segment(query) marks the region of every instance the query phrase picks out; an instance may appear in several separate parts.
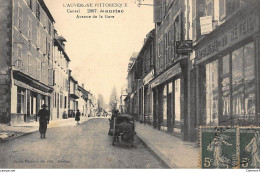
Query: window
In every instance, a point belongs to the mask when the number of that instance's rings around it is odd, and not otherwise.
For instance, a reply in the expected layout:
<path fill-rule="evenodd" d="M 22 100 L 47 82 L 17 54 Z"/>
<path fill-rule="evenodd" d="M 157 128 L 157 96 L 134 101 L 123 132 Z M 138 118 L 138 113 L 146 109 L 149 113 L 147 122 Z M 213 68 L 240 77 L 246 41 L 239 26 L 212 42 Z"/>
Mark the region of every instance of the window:
<path fill-rule="evenodd" d="M 45 63 L 43 61 L 41 64 L 41 80 L 45 81 Z"/>
<path fill-rule="evenodd" d="M 27 61 L 28 67 L 28 74 L 31 74 L 32 70 L 31 67 L 32 69 L 31 60 L 31 54 L 28 54 L 27 58 L 28 56 L 28 63 Z"/>
<path fill-rule="evenodd" d="M 53 101 L 53 107 L 55 107 L 56 103 L 55 102 L 56 98 L 56 94 L 57 93 L 53 92 L 53 97 L 52 95 Z"/>
<path fill-rule="evenodd" d="M 18 60 L 21 60 L 22 58 L 22 50 L 21 46 L 18 46 L 17 51 L 17 56 Z"/>
<path fill-rule="evenodd" d="M 30 18 L 28 20 L 28 39 L 31 40 L 32 34 L 32 22 Z"/>
<path fill-rule="evenodd" d="M 218 125 L 218 62 L 217 60 L 205 65 L 206 66 L 206 118 L 205 116 L 206 120 L 203 122 L 206 122 L 206 125 Z"/>
<path fill-rule="evenodd" d="M 206 113 L 204 119 L 205 125 L 218 125 L 219 121 L 223 122 L 228 122 L 227 120 L 231 118 L 237 120 L 233 122 L 240 125 L 247 124 L 254 121 L 255 117 L 256 109 L 256 86 L 255 63 L 254 44 L 253 42 L 239 48 L 225 56 L 206 65 L 206 78 L 205 82 L 206 98 L 206 105 L 205 109 Z"/>
<path fill-rule="evenodd" d="M 162 14 L 161 15 L 162 17 L 165 16 L 166 10 L 166 0 L 161 0 L 161 4 L 162 2 L 161 7 L 162 8 L 161 11 Z"/>
<path fill-rule="evenodd" d="M 32 10 L 32 0 L 27 0 L 27 4 Z"/>
<path fill-rule="evenodd" d="M 54 104 L 56 108 L 57 105 L 57 93 L 55 91 L 55 97 L 54 100 L 55 98 Z"/>
<path fill-rule="evenodd" d="M 22 29 L 22 12 L 23 14 L 22 9 L 21 7 L 18 7 L 18 18 L 17 22 L 18 20 L 18 25 L 17 25 L 19 30 L 21 31 Z"/>
<path fill-rule="evenodd" d="M 232 87 L 233 91 L 232 95 L 233 99 L 233 114 L 236 118 L 241 119 L 245 119 L 247 120 L 254 119 L 255 111 L 255 73 L 254 48 L 254 44 L 250 43 L 236 50 L 232 53 Z"/>
<path fill-rule="evenodd" d="M 37 69 L 36 75 L 38 80 L 41 80 L 41 63 L 39 59 L 37 58 L 36 57 Z"/>
<path fill-rule="evenodd" d="M 46 38 L 46 53 L 48 60 L 48 65 L 50 62 L 50 41 L 49 43 L 47 36 Z"/>
<path fill-rule="evenodd" d="M 222 92 L 222 104 L 223 108 L 222 115 L 223 116 L 225 120 L 229 118 L 230 118 L 230 69 L 229 67 L 230 63 L 230 59 L 229 55 L 227 55 L 220 59 L 220 63 L 222 67 L 222 71 L 220 71 L 221 85 L 222 89 L 221 94 Z"/>
<path fill-rule="evenodd" d="M 206 15 L 208 16 L 212 16 L 213 19 L 214 15 L 214 1 L 212 0 L 208 0 L 206 3 Z"/>
<path fill-rule="evenodd" d="M 19 87 L 17 87 L 17 113 L 26 113 L 25 110 L 25 89 L 23 89 Z"/>
<path fill-rule="evenodd" d="M 65 96 L 64 101 L 64 108 L 67 108 L 67 96 Z"/>
<path fill-rule="evenodd" d="M 163 92 L 163 124 L 166 125 L 167 119 L 167 85 L 168 84 L 164 85 Z"/>
<path fill-rule="evenodd" d="M 164 50 L 162 39 L 160 42 L 159 40 L 158 49 L 158 57 L 159 65 L 158 63 L 159 67 L 159 71 L 163 70 L 165 65 L 164 60 L 163 54 Z"/>
<path fill-rule="evenodd" d="M 174 98 L 175 96 L 174 100 L 175 116 L 175 121 L 181 121 L 181 79 L 178 79 L 174 81 L 175 89 Z"/>
<path fill-rule="evenodd" d="M 40 35 L 39 26 L 37 29 L 37 44 L 36 42 L 37 45 L 38 50 L 40 47 Z"/>
<path fill-rule="evenodd" d="M 41 4 L 37 3 L 36 8 L 36 16 L 40 21 L 40 5 Z"/>
<path fill-rule="evenodd" d="M 170 37 L 170 33 L 169 31 L 165 33 L 165 58 L 166 66 L 169 66 L 171 63 L 171 44 Z"/>
<path fill-rule="evenodd" d="M 48 21 L 48 32 L 51 36 L 52 27 L 51 23 L 52 22 Z"/>
<path fill-rule="evenodd" d="M 240 5 L 240 0 L 220 0 L 219 3 L 219 12 L 220 20 L 222 20 L 227 16 L 228 16 L 236 11 L 236 9 L 238 9 Z"/>
<path fill-rule="evenodd" d="M 174 35 L 175 41 L 180 41 L 181 39 L 181 27 L 180 20 L 180 16 L 177 16 L 174 23 Z"/>
<path fill-rule="evenodd" d="M 154 42 L 152 42 L 150 48 L 150 64 L 152 68 L 154 65 L 154 61 L 153 63 L 154 59 Z M 66 62 L 67 64 L 67 61 Z"/>
<path fill-rule="evenodd" d="M 63 108 L 63 95 L 60 95 L 60 108 Z"/>

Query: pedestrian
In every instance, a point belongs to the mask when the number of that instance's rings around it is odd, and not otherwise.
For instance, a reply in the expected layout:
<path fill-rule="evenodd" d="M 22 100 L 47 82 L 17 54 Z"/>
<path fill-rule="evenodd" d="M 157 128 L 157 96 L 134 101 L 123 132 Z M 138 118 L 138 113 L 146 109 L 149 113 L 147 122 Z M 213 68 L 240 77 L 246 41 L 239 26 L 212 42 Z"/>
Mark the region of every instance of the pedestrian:
<path fill-rule="evenodd" d="M 79 110 L 77 110 L 75 118 L 75 122 L 76 120 L 78 125 L 79 125 L 80 118 L 80 114 Z"/>
<path fill-rule="evenodd" d="M 46 103 L 45 105 L 44 103 L 41 107 L 43 108 L 39 110 L 38 115 L 40 119 L 39 120 L 39 131 L 41 135 L 41 139 L 46 137 L 47 124 L 49 124 L 49 119 L 50 115 L 48 110 L 46 109 L 47 107 Z"/>

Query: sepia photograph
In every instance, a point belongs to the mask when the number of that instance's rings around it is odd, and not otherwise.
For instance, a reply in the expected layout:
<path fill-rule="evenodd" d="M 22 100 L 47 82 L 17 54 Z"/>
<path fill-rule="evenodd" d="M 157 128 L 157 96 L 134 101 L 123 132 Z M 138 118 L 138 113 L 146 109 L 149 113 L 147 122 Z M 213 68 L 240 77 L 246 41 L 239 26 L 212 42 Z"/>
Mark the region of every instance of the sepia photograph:
<path fill-rule="evenodd" d="M 66 171 L 102 170 L 133 169 L 151 170 L 160 169 L 166 170 L 173 169 L 195 171 L 237 170 L 245 172 L 260 172 L 260 10 L 260 0 L 0 0 L 0 172 L 15 172 L 31 170 L 57 172 L 62 169 Z"/>

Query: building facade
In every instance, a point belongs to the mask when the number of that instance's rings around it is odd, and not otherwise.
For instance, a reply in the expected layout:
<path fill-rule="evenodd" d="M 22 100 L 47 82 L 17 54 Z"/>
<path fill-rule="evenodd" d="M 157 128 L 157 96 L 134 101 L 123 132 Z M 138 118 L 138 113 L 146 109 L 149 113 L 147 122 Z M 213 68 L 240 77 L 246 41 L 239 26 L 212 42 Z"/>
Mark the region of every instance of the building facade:
<path fill-rule="evenodd" d="M 52 113 L 51 115 L 52 119 L 67 118 L 68 116 L 68 98 L 69 88 L 68 84 L 69 70 L 69 64 L 70 60 L 66 52 L 65 51 L 65 46 L 64 42 L 67 40 L 63 37 L 58 35 L 56 30 L 55 32 L 53 54 L 53 89 L 52 98 L 53 102 L 52 107 Z"/>
<path fill-rule="evenodd" d="M 1 96 L 0 121 L 3 123 L 27 122 L 32 120 L 36 120 L 36 113 L 39 111 L 41 104 L 46 103 L 50 109 L 51 102 L 52 82 L 52 54 L 53 36 L 54 38 L 53 26 L 54 20 L 43 0 L 20 0 L 12 1 L 2 0 L 0 8 L 5 14 L 0 16 L 0 22 L 3 27 L 1 31 L 1 53 L 1 75 L 0 90 L 2 97 Z"/>
<path fill-rule="evenodd" d="M 89 114 L 89 96 L 88 98 L 89 93 L 88 91 L 84 89 L 84 85 L 80 86 L 78 86 L 79 92 L 80 90 L 79 106 L 79 110 L 82 116 L 88 116 Z"/>
<path fill-rule="evenodd" d="M 162 0 L 164 1 L 154 0 L 154 18 L 156 34 L 156 43 L 155 76 L 151 83 L 151 87 L 153 91 L 153 124 L 155 128 L 173 133 L 181 137 L 186 140 L 188 140 L 190 131 L 189 129 L 190 125 L 190 119 L 188 111 L 189 103 L 189 70 L 190 58 L 189 54 L 178 54 L 176 50 L 176 41 L 190 40 L 189 31 L 190 27 L 189 20 L 189 6 L 190 1 L 172 0 Z"/>
<path fill-rule="evenodd" d="M 194 63 L 195 65 L 194 70 L 196 74 L 196 105 L 194 109 L 196 110 L 196 127 L 202 125 L 206 126 L 227 125 L 239 125 L 245 126 L 254 125 L 259 126 L 259 115 L 260 111 L 259 98 L 259 73 L 259 24 L 259 2 L 255 1 L 249 1 L 236 0 L 232 1 L 219 1 L 219 8 L 215 8 L 215 11 L 206 13 L 207 15 L 218 14 L 218 27 L 213 27 L 213 31 L 206 35 L 199 34 L 200 40 L 196 42 L 195 47 L 196 54 Z"/>
<path fill-rule="evenodd" d="M 75 117 L 76 111 L 77 111 L 79 107 L 78 106 L 78 100 L 80 97 L 80 93 L 78 89 L 78 81 L 74 79 L 74 78 L 71 74 L 71 70 L 69 70 L 69 94 L 68 101 L 69 99 L 68 106 L 68 117 Z"/>

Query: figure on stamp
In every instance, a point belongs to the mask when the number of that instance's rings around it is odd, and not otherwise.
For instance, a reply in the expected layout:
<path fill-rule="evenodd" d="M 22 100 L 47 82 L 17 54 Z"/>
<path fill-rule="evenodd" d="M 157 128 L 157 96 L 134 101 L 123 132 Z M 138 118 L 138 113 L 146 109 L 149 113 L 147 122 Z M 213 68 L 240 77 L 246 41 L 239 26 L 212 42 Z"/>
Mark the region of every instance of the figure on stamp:
<path fill-rule="evenodd" d="M 48 105 L 44 104 L 42 105 L 42 109 L 40 109 L 38 115 L 40 119 L 39 122 L 39 130 L 41 135 L 41 139 L 46 137 L 47 124 L 49 124 L 49 119 L 50 115 L 48 110 L 47 109 L 46 110 L 47 106 Z"/>
<path fill-rule="evenodd" d="M 213 151 L 213 165 L 217 168 L 221 168 L 226 167 L 231 164 L 231 160 L 225 157 L 222 151 L 223 145 L 231 146 L 233 145 L 228 142 L 227 141 L 231 138 L 226 135 L 225 135 L 218 131 L 213 140 L 207 147 L 208 152 L 209 151 Z"/>
<path fill-rule="evenodd" d="M 259 131 L 256 131 L 254 136 L 249 143 L 245 148 L 245 150 L 246 152 L 251 153 L 252 159 L 251 165 L 249 165 L 255 168 L 259 168 L 260 166 L 260 150 L 259 152 L 260 146 L 260 136 Z"/>

